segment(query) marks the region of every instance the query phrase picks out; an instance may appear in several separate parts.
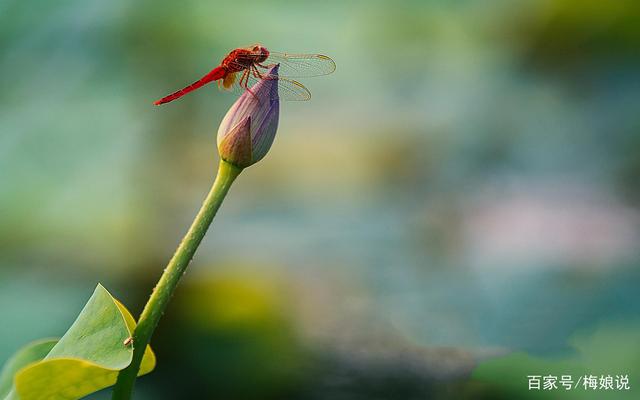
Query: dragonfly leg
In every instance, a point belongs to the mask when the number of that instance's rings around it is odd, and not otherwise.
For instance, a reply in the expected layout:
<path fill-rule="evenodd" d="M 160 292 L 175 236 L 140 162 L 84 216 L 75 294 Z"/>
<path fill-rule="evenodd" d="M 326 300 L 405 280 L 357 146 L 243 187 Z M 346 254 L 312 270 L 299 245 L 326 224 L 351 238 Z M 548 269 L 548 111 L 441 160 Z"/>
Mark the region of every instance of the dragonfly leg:
<path fill-rule="evenodd" d="M 265 79 L 266 77 L 259 71 L 255 65 L 251 67 L 251 72 L 253 75 L 255 77 L 259 79 Z"/>
<path fill-rule="evenodd" d="M 264 65 L 260 63 L 254 63 L 252 66 L 258 74 L 259 73 L 260 73 L 257 67 L 255 66 L 257 66 L 263 69 L 267 70 L 272 68 L 275 64 L 265 65 Z"/>
<path fill-rule="evenodd" d="M 249 79 L 249 70 L 247 69 L 245 69 L 240 78 L 240 81 L 238 81 L 238 85 L 240 85 L 240 87 L 244 89 L 248 89 Z"/>
<path fill-rule="evenodd" d="M 251 74 L 251 68 L 247 68 L 243 73 L 243 74 L 239 82 L 240 87 L 244 88 L 247 91 L 257 100 L 259 101 L 258 97 L 255 94 L 248 86 L 249 78 Z"/>
<path fill-rule="evenodd" d="M 278 79 L 278 77 L 270 75 L 266 75 L 259 71 L 257 67 L 255 65 L 251 68 L 253 76 L 259 79 Z"/>

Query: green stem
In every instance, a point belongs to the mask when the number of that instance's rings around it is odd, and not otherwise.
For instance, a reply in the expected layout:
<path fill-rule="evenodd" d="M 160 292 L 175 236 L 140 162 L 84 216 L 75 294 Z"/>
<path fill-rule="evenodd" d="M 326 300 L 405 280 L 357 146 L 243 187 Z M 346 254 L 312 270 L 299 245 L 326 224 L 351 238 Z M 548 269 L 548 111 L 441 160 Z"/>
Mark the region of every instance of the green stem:
<path fill-rule="evenodd" d="M 119 373 L 112 396 L 112 400 L 130 400 L 134 385 L 138 373 L 145 349 L 149 343 L 152 335 L 180 280 L 212 221 L 231 185 L 242 169 L 222 160 L 219 165 L 218 174 L 212 187 L 195 219 L 168 264 L 144 308 L 133 334 L 134 351 L 131 364 Z"/>

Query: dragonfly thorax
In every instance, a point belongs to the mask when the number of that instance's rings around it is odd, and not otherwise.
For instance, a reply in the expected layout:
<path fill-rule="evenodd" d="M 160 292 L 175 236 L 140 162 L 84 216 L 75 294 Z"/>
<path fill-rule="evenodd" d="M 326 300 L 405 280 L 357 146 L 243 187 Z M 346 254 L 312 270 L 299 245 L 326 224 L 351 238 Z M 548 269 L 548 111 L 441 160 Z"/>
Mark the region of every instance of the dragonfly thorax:
<path fill-rule="evenodd" d="M 253 47 L 236 49 L 229 53 L 222 63 L 226 70 L 230 72 L 238 72 L 249 68 L 253 65 L 264 62 L 268 58 L 269 54 L 268 50 L 261 46 L 251 46 Z"/>

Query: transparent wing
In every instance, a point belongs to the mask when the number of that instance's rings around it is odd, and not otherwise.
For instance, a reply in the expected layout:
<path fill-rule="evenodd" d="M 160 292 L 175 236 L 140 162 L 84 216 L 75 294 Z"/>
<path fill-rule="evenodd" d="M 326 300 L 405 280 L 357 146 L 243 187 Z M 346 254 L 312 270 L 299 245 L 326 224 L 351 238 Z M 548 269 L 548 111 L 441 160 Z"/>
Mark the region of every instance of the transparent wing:
<path fill-rule="evenodd" d="M 320 76 L 330 74 L 335 71 L 336 67 L 335 62 L 328 56 L 317 54 L 298 54 L 270 52 L 269 56 L 264 62 L 260 63 L 263 67 L 275 64 L 280 64 L 279 71 L 279 76 L 287 78 L 300 78 Z M 264 68 L 259 66 L 257 67 L 263 72 Z"/>
<path fill-rule="evenodd" d="M 246 85 L 250 88 L 261 79 L 277 79 L 278 95 L 281 100 L 290 101 L 305 101 L 311 99 L 311 93 L 304 85 L 294 80 L 281 77 L 270 76 L 263 74 L 261 78 L 252 73 L 246 79 Z M 240 81 L 243 75 L 243 71 L 236 74 L 236 79 L 230 88 L 224 88 L 220 83 L 219 86 L 222 90 L 233 92 L 240 95 L 246 91 L 244 80 Z"/>
<path fill-rule="evenodd" d="M 278 76 L 278 77 L 263 75 L 258 78 L 255 74 L 251 74 L 248 79 L 248 86 L 250 88 L 261 79 L 277 79 L 278 95 L 281 100 L 290 101 L 305 101 L 311 99 L 311 93 L 304 85 L 297 81 Z"/>

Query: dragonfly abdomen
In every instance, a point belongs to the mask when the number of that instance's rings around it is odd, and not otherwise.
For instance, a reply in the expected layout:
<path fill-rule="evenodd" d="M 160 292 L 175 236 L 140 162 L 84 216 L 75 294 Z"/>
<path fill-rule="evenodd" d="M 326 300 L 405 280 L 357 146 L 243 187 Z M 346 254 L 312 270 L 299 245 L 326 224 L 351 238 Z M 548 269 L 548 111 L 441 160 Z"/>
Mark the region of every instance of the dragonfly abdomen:
<path fill-rule="evenodd" d="M 154 102 L 155 105 L 159 105 L 167 103 L 181 97 L 186 94 L 203 86 L 208 83 L 224 78 L 228 74 L 227 70 L 222 66 L 220 66 L 215 68 L 208 73 L 197 81 L 161 99 Z"/>

